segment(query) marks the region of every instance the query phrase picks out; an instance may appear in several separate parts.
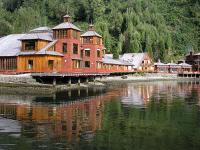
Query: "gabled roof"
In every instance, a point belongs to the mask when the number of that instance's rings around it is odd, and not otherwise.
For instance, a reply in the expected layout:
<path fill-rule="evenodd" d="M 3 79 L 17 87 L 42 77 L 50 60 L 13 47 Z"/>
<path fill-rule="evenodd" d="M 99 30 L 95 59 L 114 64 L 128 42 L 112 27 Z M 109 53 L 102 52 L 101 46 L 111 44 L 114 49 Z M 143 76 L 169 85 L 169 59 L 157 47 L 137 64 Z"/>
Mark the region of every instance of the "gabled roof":
<path fill-rule="evenodd" d="M 45 54 L 58 56 L 62 56 L 64 55 L 60 53 L 55 51 L 49 51 L 49 47 L 50 48 L 56 44 L 57 40 L 55 40 L 53 41 L 46 45 L 46 46 L 36 53 L 36 54 L 41 55 L 45 55 Z"/>
<path fill-rule="evenodd" d="M 83 37 L 90 37 L 94 36 L 102 38 L 103 37 L 96 32 L 94 31 L 88 31 L 81 35 Z"/>
<path fill-rule="evenodd" d="M 52 30 L 61 29 L 73 29 L 78 31 L 82 31 L 80 29 L 73 24 L 69 22 L 65 22 L 63 23 L 62 23 L 58 25 L 51 29 L 54 29 Z"/>
<path fill-rule="evenodd" d="M 20 51 L 22 46 L 21 41 L 17 40 L 24 36 L 24 34 L 12 34 L 1 38 L 0 39 L 0 56 L 9 57 L 13 56 L 17 56 L 17 55 Z"/>
<path fill-rule="evenodd" d="M 135 68 L 141 67 L 140 66 L 145 57 L 146 53 L 126 53 L 120 56 L 120 58 L 121 60 L 126 61 L 131 64 L 135 66 Z"/>
<path fill-rule="evenodd" d="M 103 63 L 108 64 L 112 64 L 123 65 L 134 66 L 134 65 L 126 61 L 124 61 L 120 59 L 113 59 L 113 54 L 105 54 L 103 59 Z"/>
<path fill-rule="evenodd" d="M 34 33 L 39 32 L 52 32 L 52 29 L 48 27 L 44 26 L 46 27 L 39 27 L 29 31 L 32 32 L 36 32 Z"/>
<path fill-rule="evenodd" d="M 113 59 L 111 59 L 103 58 L 103 63 L 108 64 L 122 65 L 125 65 L 123 63 L 117 60 Z"/>
<path fill-rule="evenodd" d="M 113 59 L 113 54 L 106 54 L 105 53 L 104 58 L 109 59 Z"/>
<path fill-rule="evenodd" d="M 164 66 L 168 65 L 161 62 L 156 62 L 158 63 L 154 63 L 154 65 L 160 66 Z"/>
<path fill-rule="evenodd" d="M 20 40 L 40 40 L 53 41 L 53 33 L 51 32 L 40 32 L 42 33 L 38 32 L 30 32 L 24 35 L 24 36 L 19 39 Z"/>
<path fill-rule="evenodd" d="M 185 63 L 180 63 L 179 65 L 183 67 L 192 67 L 192 65 Z"/>
<path fill-rule="evenodd" d="M 180 64 L 173 63 L 169 63 L 166 65 L 174 66 L 178 66 Z"/>

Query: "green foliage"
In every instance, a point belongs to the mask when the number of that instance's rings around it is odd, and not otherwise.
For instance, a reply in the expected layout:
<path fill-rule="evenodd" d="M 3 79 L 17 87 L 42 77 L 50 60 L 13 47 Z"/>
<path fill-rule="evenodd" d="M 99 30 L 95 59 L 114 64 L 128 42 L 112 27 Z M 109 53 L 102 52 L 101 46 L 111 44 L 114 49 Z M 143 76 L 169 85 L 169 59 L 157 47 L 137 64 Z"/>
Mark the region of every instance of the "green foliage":
<path fill-rule="evenodd" d="M 91 22 L 95 24 L 97 30 L 103 37 L 104 44 L 108 51 L 113 53 L 117 58 L 120 53 L 135 52 L 148 52 L 156 60 L 160 59 L 164 61 L 169 61 L 172 59 L 176 59 L 185 54 L 192 48 L 197 51 L 200 46 L 200 4 L 198 0 L 139 0 L 61 0 L 4 0 L 0 0 L 0 35 L 4 35 L 14 33 L 26 32 L 34 27 L 46 25 L 52 27 L 61 22 L 62 22 L 62 16 L 68 13 L 73 17 L 74 23 L 86 31 L 87 27 L 87 24 Z"/>

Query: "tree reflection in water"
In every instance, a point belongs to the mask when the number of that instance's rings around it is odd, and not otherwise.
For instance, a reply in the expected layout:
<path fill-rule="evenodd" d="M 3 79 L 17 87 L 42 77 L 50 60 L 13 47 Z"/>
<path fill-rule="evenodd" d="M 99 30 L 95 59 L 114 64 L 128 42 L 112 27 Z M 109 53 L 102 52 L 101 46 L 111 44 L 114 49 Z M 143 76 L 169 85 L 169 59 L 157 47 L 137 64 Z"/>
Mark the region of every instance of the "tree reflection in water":
<path fill-rule="evenodd" d="M 138 150 L 165 149 L 200 149 L 200 110 L 198 105 L 200 98 L 200 86 L 198 82 L 178 82 L 164 81 L 166 82 L 133 83 L 121 85 L 121 87 L 105 91 L 100 90 L 79 91 L 79 97 L 73 99 L 69 97 L 70 93 L 59 93 L 51 97 L 27 97 L 27 100 L 16 95 L 15 98 L 3 95 L 0 96 L 0 113 L 3 118 L 8 118 L 19 122 L 21 131 L 17 133 L 8 132 L 4 133 L 0 131 L 0 148 L 7 149 L 21 149 L 19 150 L 31 149 L 106 149 L 120 150 L 127 149 L 134 149 Z M 17 134 L 20 136 L 15 136 Z"/>

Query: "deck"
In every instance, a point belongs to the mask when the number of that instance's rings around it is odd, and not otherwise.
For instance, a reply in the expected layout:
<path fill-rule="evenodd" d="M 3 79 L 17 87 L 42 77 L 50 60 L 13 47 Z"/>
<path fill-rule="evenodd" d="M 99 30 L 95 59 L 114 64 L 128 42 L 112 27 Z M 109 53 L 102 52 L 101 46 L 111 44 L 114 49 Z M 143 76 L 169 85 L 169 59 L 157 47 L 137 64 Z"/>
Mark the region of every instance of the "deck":
<path fill-rule="evenodd" d="M 181 72 L 183 73 L 178 73 L 178 77 L 182 77 L 193 78 L 200 78 L 200 72 Z"/>
<path fill-rule="evenodd" d="M 32 73 L 31 76 L 36 77 L 87 77 L 102 76 L 107 76 L 111 74 L 107 73 Z"/>

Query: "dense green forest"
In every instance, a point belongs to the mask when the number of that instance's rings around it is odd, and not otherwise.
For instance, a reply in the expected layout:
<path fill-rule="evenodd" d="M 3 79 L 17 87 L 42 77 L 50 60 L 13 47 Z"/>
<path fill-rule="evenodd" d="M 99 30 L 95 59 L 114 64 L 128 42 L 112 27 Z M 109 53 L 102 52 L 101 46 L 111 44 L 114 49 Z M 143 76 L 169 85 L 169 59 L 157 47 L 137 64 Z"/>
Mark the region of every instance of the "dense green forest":
<path fill-rule="evenodd" d="M 81 28 L 83 30 L 87 30 L 88 23 L 92 22 L 95 24 L 96 30 L 104 37 L 104 43 L 108 50 L 116 57 L 121 53 L 130 52 L 147 52 L 154 57 L 155 60 L 160 59 L 164 61 L 169 61 L 172 59 L 178 59 L 192 49 L 198 51 L 200 44 L 200 0 L 0 0 L 0 34 L 1 36 L 13 33 L 19 33 L 29 31 L 29 30 L 39 26 L 48 26 L 52 27 L 62 21 L 62 16 L 69 12 L 73 19 L 74 24 Z"/>

